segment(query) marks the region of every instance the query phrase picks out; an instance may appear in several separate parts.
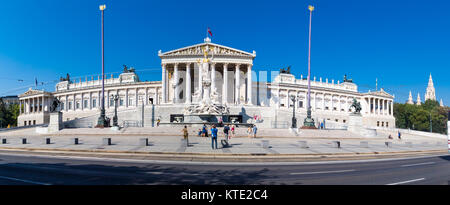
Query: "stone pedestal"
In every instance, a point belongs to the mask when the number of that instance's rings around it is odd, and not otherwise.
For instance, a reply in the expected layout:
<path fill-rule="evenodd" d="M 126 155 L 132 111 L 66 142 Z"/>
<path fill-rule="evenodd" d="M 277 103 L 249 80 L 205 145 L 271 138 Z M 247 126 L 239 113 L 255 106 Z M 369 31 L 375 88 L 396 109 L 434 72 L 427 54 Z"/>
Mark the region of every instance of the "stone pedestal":
<path fill-rule="evenodd" d="M 375 129 L 369 129 L 364 127 L 363 124 L 363 119 L 361 114 L 357 114 L 351 113 L 349 116 L 347 129 L 348 131 L 362 135 L 364 137 L 374 137 L 377 135 Z"/>
<path fill-rule="evenodd" d="M 63 129 L 62 112 L 52 112 L 54 113 L 50 113 L 50 121 L 48 127 L 48 132 L 56 132 L 62 129 Z"/>

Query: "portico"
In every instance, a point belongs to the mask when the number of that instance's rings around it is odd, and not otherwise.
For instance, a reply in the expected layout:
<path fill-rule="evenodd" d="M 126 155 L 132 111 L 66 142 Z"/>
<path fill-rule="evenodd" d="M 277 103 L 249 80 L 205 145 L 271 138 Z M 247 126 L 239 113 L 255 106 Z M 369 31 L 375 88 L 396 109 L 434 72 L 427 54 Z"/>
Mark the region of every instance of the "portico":
<path fill-rule="evenodd" d="M 163 53 L 159 50 L 159 56 L 161 59 L 162 75 L 162 103 L 169 104 L 180 104 L 178 103 L 193 104 L 198 103 L 198 99 L 193 98 L 194 94 L 202 90 L 202 72 L 199 66 L 199 59 L 203 58 L 205 48 L 209 47 L 213 52 L 208 55 L 212 59 L 208 69 L 211 75 L 211 89 L 216 91 L 218 94 L 219 103 L 231 105 L 252 105 L 252 69 L 253 61 L 256 56 L 256 52 L 250 53 L 212 43 L 209 38 L 206 38 L 203 43 Z"/>

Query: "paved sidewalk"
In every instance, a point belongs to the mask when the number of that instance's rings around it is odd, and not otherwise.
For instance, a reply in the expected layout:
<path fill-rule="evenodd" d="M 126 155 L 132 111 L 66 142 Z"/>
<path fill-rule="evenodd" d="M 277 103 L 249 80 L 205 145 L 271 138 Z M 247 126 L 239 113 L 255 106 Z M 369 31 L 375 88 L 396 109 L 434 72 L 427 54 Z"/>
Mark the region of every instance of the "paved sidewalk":
<path fill-rule="evenodd" d="M 173 131 L 167 131 L 165 135 L 158 135 L 158 131 L 145 134 L 146 128 L 136 128 L 115 132 L 109 129 L 86 129 L 65 129 L 55 134 L 38 135 L 32 133 L 30 129 L 18 130 L 8 133 L 0 133 L 0 138 L 8 140 L 6 144 L 0 143 L 0 149 L 4 148 L 8 149 L 13 148 L 72 150 L 118 152 L 169 153 L 174 154 L 232 155 L 303 155 L 338 154 L 354 154 L 373 153 L 423 151 L 440 150 L 445 151 L 447 148 L 446 139 L 432 138 L 416 136 L 403 136 L 402 140 L 395 139 L 389 140 L 384 136 L 373 138 L 366 138 L 344 131 L 335 130 L 329 131 L 317 130 L 313 131 L 309 130 L 302 131 L 297 135 L 285 130 L 278 129 L 280 136 L 268 136 L 255 138 L 248 138 L 246 134 L 230 139 L 230 147 L 222 147 L 220 142 L 225 138 L 221 134 L 218 139 L 219 149 L 211 149 L 211 138 L 198 137 L 191 132 L 189 139 L 190 147 L 186 146 L 181 136 L 174 136 Z M 113 145 L 102 145 L 103 138 L 111 138 Z M 149 146 L 143 146 L 138 142 L 142 138 L 148 138 Z M 80 144 L 75 145 L 70 142 L 73 137 L 79 138 Z M 333 141 L 340 141 L 340 149 L 334 146 Z M 47 137 L 51 137 L 51 144 L 44 143 Z M 21 138 L 27 137 L 27 144 L 22 144 Z M 306 141 L 308 147 L 302 147 L 301 141 Z M 362 141 L 368 142 L 368 146 L 361 145 Z M 391 142 L 390 146 L 386 146 L 386 142 Z M 272 132 L 265 131 L 271 135 Z"/>

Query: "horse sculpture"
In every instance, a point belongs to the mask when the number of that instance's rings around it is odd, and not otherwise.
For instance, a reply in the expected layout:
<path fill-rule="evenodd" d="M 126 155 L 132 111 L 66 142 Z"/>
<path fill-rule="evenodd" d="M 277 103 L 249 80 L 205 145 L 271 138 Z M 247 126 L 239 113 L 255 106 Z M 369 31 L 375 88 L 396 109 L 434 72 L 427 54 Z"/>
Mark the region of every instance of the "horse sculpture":
<path fill-rule="evenodd" d="M 354 98 L 353 97 L 353 102 L 351 106 L 350 107 L 350 108 L 354 107 L 355 109 L 355 110 L 354 114 L 360 114 L 361 108 L 362 110 L 360 102 L 356 102 L 358 101 Z"/>
<path fill-rule="evenodd" d="M 53 99 L 53 101 L 50 107 L 50 112 L 56 112 L 60 110 L 57 110 L 59 106 L 61 103 L 56 97 Z"/>

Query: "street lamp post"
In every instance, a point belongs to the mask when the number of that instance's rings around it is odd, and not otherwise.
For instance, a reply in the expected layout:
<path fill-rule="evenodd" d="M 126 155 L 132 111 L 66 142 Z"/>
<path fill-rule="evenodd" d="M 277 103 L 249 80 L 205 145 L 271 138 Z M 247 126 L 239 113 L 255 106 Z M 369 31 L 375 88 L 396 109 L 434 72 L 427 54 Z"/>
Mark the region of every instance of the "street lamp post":
<path fill-rule="evenodd" d="M 111 96 L 114 100 L 114 104 L 115 110 L 113 120 L 113 126 L 118 127 L 118 118 L 117 113 L 118 103 L 119 97 L 116 93 L 116 95 L 111 95 Z"/>
<path fill-rule="evenodd" d="M 101 111 L 99 119 L 98 117 L 98 122 L 96 127 L 106 127 L 107 125 L 107 123 L 105 117 L 105 107 L 104 98 L 105 100 L 104 91 L 104 76 L 105 78 L 104 71 L 104 11 L 106 7 L 106 5 L 100 5 L 101 15 L 101 35 L 102 55 L 102 92 L 101 107 Z"/>
<path fill-rule="evenodd" d="M 309 33 L 309 38 L 308 57 L 308 75 L 307 79 L 308 83 L 307 102 L 307 116 L 304 121 L 304 124 L 302 128 L 310 129 L 314 129 L 315 127 L 314 118 L 313 120 L 311 116 L 310 95 L 310 87 L 311 82 L 310 81 L 311 71 L 310 67 L 311 61 L 310 59 L 311 55 L 311 31 L 312 13 L 313 9 L 314 11 L 314 6 L 310 5 L 309 4 L 308 8 L 310 11 Z"/>
<path fill-rule="evenodd" d="M 293 94 L 291 97 L 291 99 L 293 103 L 293 111 L 292 124 L 291 128 L 297 128 L 297 120 L 295 116 L 295 102 L 296 98 Z"/>

